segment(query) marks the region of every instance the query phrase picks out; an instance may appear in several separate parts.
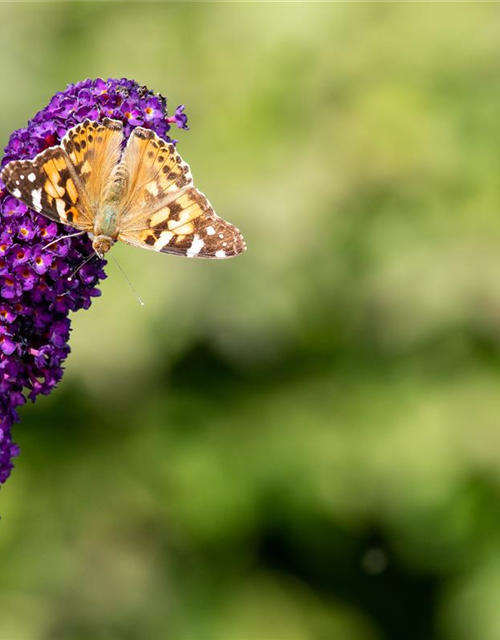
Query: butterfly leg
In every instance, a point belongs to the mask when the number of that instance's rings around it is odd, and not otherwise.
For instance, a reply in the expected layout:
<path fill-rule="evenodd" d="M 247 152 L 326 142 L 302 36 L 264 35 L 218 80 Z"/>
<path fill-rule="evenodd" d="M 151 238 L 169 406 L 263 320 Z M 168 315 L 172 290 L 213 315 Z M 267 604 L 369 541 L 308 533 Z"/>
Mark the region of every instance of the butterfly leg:
<path fill-rule="evenodd" d="M 59 237 L 52 241 L 43 248 L 46 249 L 51 246 L 55 244 L 61 240 L 79 236 L 87 232 L 85 231 L 79 231 L 79 232 Z"/>

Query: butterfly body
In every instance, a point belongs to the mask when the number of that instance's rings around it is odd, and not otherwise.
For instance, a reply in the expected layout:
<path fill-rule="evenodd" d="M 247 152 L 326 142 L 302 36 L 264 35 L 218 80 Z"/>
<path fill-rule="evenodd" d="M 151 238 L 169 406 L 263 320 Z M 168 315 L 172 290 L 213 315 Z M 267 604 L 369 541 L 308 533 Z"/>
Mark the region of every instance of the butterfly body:
<path fill-rule="evenodd" d="M 117 215 L 118 213 L 115 207 L 111 204 L 106 204 L 103 208 L 101 215 L 97 218 L 95 228 L 95 232 L 100 233 L 98 232 L 108 235 L 112 237 L 117 233 Z"/>
<path fill-rule="evenodd" d="M 90 234 L 92 238 L 92 246 L 95 252 L 99 258 L 103 259 L 105 253 L 107 253 L 111 249 L 114 244 L 116 240 L 109 236 L 101 234 L 97 236 L 93 236 Z"/>
<path fill-rule="evenodd" d="M 2 169 L 1 178 L 10 193 L 36 211 L 52 219 L 88 233 L 96 253 L 101 259 L 117 240 L 151 250 L 190 257 L 227 258 L 237 255 L 247 249 L 242 236 L 237 228 L 217 216 L 205 196 L 194 187 L 189 167 L 180 157 L 174 145 L 163 140 L 150 130 L 140 127 L 134 129 L 125 145 L 121 122 L 105 118 L 102 122 L 84 121 L 68 131 L 60 145 L 48 148 L 31 160 L 12 161 Z"/>

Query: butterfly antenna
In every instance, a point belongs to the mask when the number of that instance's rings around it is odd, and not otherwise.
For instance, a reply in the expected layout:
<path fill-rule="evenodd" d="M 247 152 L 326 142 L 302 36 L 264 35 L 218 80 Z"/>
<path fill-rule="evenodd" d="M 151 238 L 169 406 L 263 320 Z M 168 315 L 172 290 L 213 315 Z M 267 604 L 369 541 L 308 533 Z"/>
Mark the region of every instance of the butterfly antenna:
<path fill-rule="evenodd" d="M 69 281 L 71 281 L 81 268 L 87 264 L 90 260 L 96 256 L 97 255 L 93 252 L 92 254 L 85 259 L 83 263 L 79 265 L 77 269 L 66 279 Z"/>
<path fill-rule="evenodd" d="M 87 232 L 83 231 L 79 231 L 79 232 L 59 237 L 52 241 L 48 244 L 44 246 L 44 250 L 55 244 L 61 240 L 74 237 L 79 236 Z"/>
<path fill-rule="evenodd" d="M 138 294 L 130 280 L 125 272 L 114 256 L 110 254 L 115 263 L 116 264 L 126 280 L 137 299 L 141 306 L 144 306 L 144 302 Z"/>

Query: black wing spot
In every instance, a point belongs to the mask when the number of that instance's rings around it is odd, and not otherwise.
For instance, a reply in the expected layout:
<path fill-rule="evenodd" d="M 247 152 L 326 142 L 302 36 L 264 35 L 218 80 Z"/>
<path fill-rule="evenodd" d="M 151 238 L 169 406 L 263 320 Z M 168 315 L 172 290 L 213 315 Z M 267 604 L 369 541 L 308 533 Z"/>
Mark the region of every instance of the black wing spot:
<path fill-rule="evenodd" d="M 173 202 L 168 205 L 170 212 L 170 217 L 178 219 L 178 217 L 183 208 L 181 205 L 175 202 Z"/>

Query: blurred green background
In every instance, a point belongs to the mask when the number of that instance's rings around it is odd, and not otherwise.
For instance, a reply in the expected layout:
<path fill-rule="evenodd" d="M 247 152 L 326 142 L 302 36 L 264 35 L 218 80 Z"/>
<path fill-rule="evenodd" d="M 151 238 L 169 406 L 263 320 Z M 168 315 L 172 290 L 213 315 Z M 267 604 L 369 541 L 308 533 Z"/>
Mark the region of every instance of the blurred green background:
<path fill-rule="evenodd" d="M 219 213 L 242 228 L 250 248 L 244 256 L 229 262 L 188 261 L 120 246 L 113 250 L 147 304 L 141 309 L 113 262 L 108 267 L 102 298 L 73 318 L 72 349 L 63 381 L 52 395 L 22 409 L 22 422 L 14 430 L 23 452 L 0 498 L 0 640 L 499 640 L 500 636 L 500 52 L 500 7 L 492 4 L 1 3 L 0 9 L 1 144 L 68 83 L 90 77 L 126 76 L 168 96 L 171 109 L 185 102 L 191 131 L 178 133 L 179 149 Z"/>

